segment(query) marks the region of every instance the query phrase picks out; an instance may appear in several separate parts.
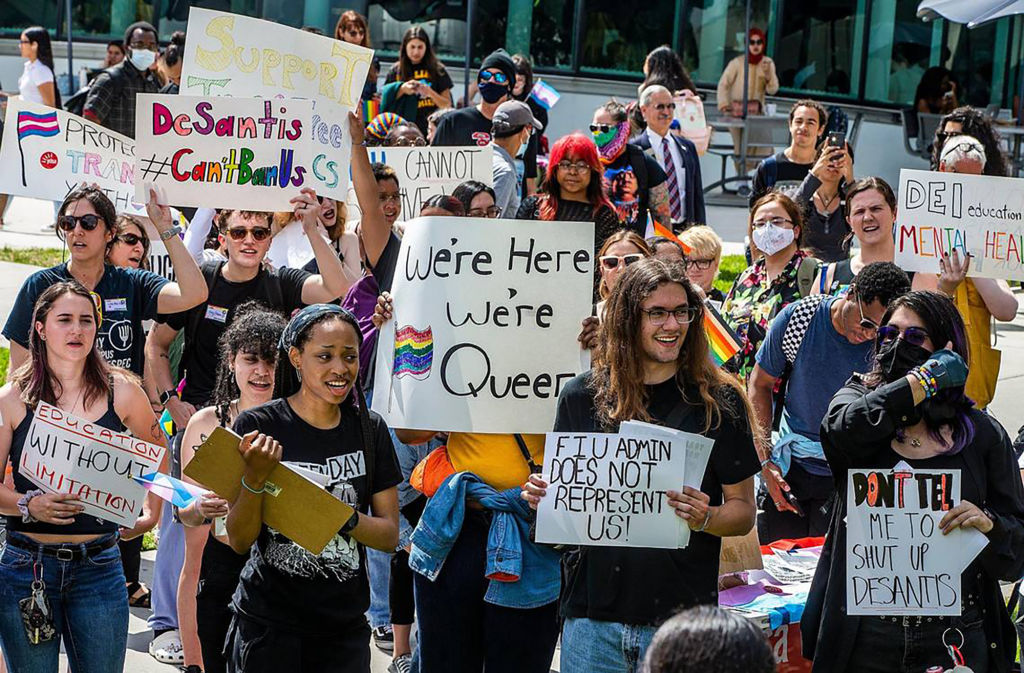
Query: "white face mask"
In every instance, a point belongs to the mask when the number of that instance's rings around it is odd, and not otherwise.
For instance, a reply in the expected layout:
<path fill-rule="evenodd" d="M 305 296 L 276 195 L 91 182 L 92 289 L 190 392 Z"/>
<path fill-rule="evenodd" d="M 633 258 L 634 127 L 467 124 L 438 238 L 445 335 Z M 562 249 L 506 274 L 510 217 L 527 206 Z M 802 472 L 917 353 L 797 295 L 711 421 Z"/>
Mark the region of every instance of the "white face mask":
<path fill-rule="evenodd" d="M 791 244 L 795 239 L 795 230 L 789 229 L 767 223 L 759 227 L 754 229 L 752 235 L 753 241 L 757 248 L 761 250 L 766 256 L 771 256 L 781 251 Z"/>
<path fill-rule="evenodd" d="M 156 59 L 156 52 L 148 49 L 131 49 L 130 62 L 135 68 L 141 71 L 146 71 L 152 66 Z"/>

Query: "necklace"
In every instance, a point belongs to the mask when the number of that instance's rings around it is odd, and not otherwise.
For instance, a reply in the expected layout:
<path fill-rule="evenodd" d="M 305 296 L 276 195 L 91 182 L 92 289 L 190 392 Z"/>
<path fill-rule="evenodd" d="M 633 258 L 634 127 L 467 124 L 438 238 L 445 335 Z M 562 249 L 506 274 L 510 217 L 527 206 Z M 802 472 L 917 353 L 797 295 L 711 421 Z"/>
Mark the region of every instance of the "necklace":
<path fill-rule="evenodd" d="M 916 448 L 920 448 L 922 444 L 921 440 L 915 437 L 907 438 L 905 435 L 901 437 L 897 437 L 897 442 L 901 444 L 909 443 L 911 447 Z"/>
<path fill-rule="evenodd" d="M 824 198 L 817 190 L 815 194 L 822 206 L 825 211 L 828 211 L 831 205 L 836 199 L 838 196 L 838 190 L 826 201 Z"/>

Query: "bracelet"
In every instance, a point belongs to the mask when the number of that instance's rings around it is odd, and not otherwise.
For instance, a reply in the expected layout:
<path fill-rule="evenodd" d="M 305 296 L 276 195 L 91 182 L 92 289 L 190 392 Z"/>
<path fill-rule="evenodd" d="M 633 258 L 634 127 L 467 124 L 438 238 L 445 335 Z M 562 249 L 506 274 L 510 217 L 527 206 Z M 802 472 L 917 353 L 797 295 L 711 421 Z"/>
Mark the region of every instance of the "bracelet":
<path fill-rule="evenodd" d="M 244 475 L 241 478 L 241 484 L 245 489 L 254 494 L 261 494 L 265 492 L 266 488 L 265 484 L 258 490 L 251 487 L 245 482 Z"/>
<path fill-rule="evenodd" d="M 165 231 L 160 233 L 160 241 L 165 242 L 175 236 L 181 235 L 182 229 L 179 225 L 175 225 Z"/>
<path fill-rule="evenodd" d="M 768 457 L 760 461 L 760 466 L 763 471 L 769 463 L 773 463 L 774 462 L 771 456 Z"/>
<path fill-rule="evenodd" d="M 712 513 L 712 509 L 709 507 L 707 511 L 705 519 L 701 526 L 694 531 L 696 532 L 704 532 L 711 519 Z"/>
<path fill-rule="evenodd" d="M 937 379 L 926 369 L 922 366 L 910 370 L 910 374 L 918 381 L 924 391 L 925 399 L 929 399 L 938 393 L 939 389 Z"/>
<path fill-rule="evenodd" d="M 44 494 L 44 491 L 40 489 L 34 489 L 36 490 L 31 490 L 21 496 L 17 502 L 17 508 L 21 514 L 23 523 L 30 523 L 38 521 L 29 511 L 29 502 L 36 497 Z"/>

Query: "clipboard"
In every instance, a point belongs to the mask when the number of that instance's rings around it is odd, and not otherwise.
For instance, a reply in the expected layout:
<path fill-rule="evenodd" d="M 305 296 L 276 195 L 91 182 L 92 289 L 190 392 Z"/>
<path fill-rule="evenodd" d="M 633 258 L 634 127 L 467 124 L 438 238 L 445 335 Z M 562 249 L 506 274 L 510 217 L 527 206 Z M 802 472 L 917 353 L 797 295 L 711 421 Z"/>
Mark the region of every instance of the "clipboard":
<path fill-rule="evenodd" d="M 355 511 L 352 507 L 333 496 L 326 490 L 285 465 L 279 463 L 271 472 L 266 484 L 262 513 L 262 521 L 311 553 L 319 555 Z M 218 426 L 202 445 L 198 447 L 193 458 L 182 472 L 229 502 L 234 502 L 241 488 L 241 479 L 244 473 L 245 463 L 238 449 L 241 438 L 232 431 Z"/>

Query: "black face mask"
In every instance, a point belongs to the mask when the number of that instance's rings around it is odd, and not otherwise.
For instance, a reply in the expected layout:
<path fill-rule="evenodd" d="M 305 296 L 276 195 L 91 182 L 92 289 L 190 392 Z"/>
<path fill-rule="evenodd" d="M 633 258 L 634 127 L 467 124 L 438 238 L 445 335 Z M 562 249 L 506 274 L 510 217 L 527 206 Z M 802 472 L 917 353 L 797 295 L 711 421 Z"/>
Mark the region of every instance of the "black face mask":
<path fill-rule="evenodd" d="M 875 358 L 881 367 L 881 372 L 886 382 L 893 382 L 907 375 L 911 369 L 925 363 L 932 353 L 920 346 L 915 346 L 899 338 L 891 342 L 880 346 Z"/>

